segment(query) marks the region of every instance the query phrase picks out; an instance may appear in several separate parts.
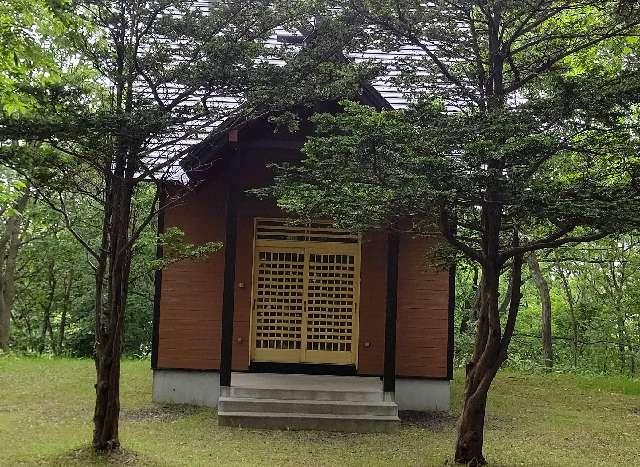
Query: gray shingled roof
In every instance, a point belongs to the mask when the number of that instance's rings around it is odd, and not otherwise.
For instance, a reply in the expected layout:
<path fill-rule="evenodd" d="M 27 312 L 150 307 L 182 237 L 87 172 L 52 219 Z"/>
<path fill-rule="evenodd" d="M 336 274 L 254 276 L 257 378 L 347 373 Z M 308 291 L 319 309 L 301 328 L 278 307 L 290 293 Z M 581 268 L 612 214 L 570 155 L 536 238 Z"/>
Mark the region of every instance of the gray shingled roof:
<path fill-rule="evenodd" d="M 407 45 L 395 51 L 370 50 L 354 54 L 349 54 L 348 57 L 359 63 L 363 62 L 378 63 L 383 65 L 387 72 L 371 82 L 372 87 L 395 109 L 406 108 L 409 102 L 409 97 L 395 83 L 393 78 L 400 74 L 396 67 L 402 60 L 422 60 L 425 56 L 425 52 L 415 46 Z M 174 143 L 168 143 L 160 150 L 156 151 L 150 155 L 150 159 L 159 160 L 175 158 L 177 154 L 186 153 L 192 146 L 201 142 L 210 134 L 214 132 L 216 128 L 222 121 L 212 125 L 202 122 L 194 121 L 189 124 L 189 132 L 195 133 L 186 138 L 174 138 L 181 140 Z M 275 29 L 266 43 L 275 47 L 281 46 L 286 43 L 282 40 L 296 34 L 282 29 Z M 186 175 L 177 162 L 166 169 L 164 177 L 177 181 L 186 182 Z M 219 105 L 231 109 L 239 105 L 237 98 L 229 96 L 217 96 L 214 101 Z M 208 0 L 195 0 L 195 6 L 204 10 L 208 8 Z M 168 88 L 164 90 L 166 98 L 170 99 L 172 94 L 179 92 L 178 88 Z M 198 105 L 199 99 L 195 96 L 185 103 L 185 105 Z M 182 133 L 184 136 L 185 128 L 176 129 L 176 135 Z M 171 141 L 171 135 L 167 135 L 167 141 Z M 271 63 L 278 63 L 275 59 Z"/>

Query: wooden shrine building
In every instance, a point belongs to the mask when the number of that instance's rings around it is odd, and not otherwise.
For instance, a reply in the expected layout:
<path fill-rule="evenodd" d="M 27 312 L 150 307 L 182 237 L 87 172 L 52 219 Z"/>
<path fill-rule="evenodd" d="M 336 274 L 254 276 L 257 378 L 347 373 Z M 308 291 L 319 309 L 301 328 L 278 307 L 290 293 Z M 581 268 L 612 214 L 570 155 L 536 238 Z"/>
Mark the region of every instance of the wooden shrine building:
<path fill-rule="evenodd" d="M 246 191 L 272 183 L 271 162 L 299 160 L 305 137 L 312 129 L 303 126 L 298 133 L 275 133 L 265 119 L 230 127 L 196 146 L 183 165 L 190 179 L 188 186 L 166 184 L 163 195 L 177 199 L 159 218 L 159 229 L 180 228 L 190 243 L 223 242 L 224 249 L 203 260 L 177 262 L 157 274 L 156 283 L 152 361 L 154 401 L 218 406 L 220 423 L 230 425 L 370 431 L 386 430 L 397 423 L 397 410 L 448 410 L 452 373 L 454 276 L 429 256 L 440 240 L 433 237 L 418 238 L 387 231 L 351 232 L 338 229 L 328 222 L 292 223 L 287 213 L 278 209 L 274 201 L 257 199 Z M 382 108 L 389 105 L 373 87 L 364 87 L 362 101 Z"/>

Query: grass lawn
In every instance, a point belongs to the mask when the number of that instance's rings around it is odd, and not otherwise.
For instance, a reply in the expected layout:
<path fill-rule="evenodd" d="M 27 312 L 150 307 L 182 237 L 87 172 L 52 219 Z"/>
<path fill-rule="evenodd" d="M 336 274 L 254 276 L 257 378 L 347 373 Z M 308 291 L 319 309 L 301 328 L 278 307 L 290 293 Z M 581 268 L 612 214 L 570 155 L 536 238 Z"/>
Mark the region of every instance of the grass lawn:
<path fill-rule="evenodd" d="M 451 457 L 454 440 L 455 418 L 453 413 L 405 421 L 398 434 L 340 434 L 316 432 L 275 432 L 217 427 L 215 410 L 184 406 L 164 407 L 151 403 L 151 372 L 147 361 L 128 361 L 123 363 L 120 438 L 125 450 L 116 458 L 95 457 L 88 447 L 92 426 L 94 367 L 90 360 L 0 357 L 0 465 L 242 465 L 444 465 Z M 640 452 L 640 382 L 621 378 L 581 377 L 569 375 L 526 375 L 501 371 L 491 390 L 485 439 L 485 454 L 492 465 L 637 465 Z M 462 374 L 458 374 L 454 386 L 454 406 L 459 407 Z"/>

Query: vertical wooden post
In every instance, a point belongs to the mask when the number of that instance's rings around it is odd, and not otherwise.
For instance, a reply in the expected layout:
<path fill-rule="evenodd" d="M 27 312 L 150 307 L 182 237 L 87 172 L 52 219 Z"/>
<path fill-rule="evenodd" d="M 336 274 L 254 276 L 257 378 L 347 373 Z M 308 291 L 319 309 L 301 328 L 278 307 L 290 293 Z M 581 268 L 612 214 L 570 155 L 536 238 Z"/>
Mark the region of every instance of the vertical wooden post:
<path fill-rule="evenodd" d="M 151 352 L 151 365 L 152 369 L 157 369 L 158 355 L 159 333 L 160 306 L 162 282 L 162 269 L 156 269 L 154 279 L 154 298 L 153 321 L 152 347 Z M 164 211 L 166 203 L 167 192 L 164 183 L 160 183 L 156 188 L 160 191 L 158 199 L 157 228 L 157 232 L 158 236 L 164 233 L 165 227 L 165 216 Z M 164 254 L 163 251 L 163 245 L 158 237 L 156 248 L 156 259 L 162 259 Z"/>
<path fill-rule="evenodd" d="M 387 279 L 386 302 L 385 335 L 384 369 L 383 378 L 383 388 L 385 392 L 395 392 L 396 344 L 397 299 L 398 277 L 399 249 L 399 235 L 396 231 L 388 233 L 387 248 Z"/>
<path fill-rule="evenodd" d="M 447 356 L 447 379 L 452 380 L 453 378 L 454 350 L 454 318 L 456 294 L 456 262 L 449 266 L 449 285 L 448 292 L 449 296 L 448 305 L 448 333 Z"/>
<path fill-rule="evenodd" d="M 454 353 L 454 321 L 456 298 L 456 280 L 457 264 L 455 260 L 449 267 L 448 308 L 448 333 L 447 356 L 447 380 L 453 380 Z M 450 225 L 452 235 L 457 234 L 457 218 L 454 216 Z"/>
<path fill-rule="evenodd" d="M 237 203 L 238 195 L 236 192 L 238 188 L 235 183 L 231 182 L 228 187 L 226 207 L 226 228 L 224 250 L 225 248 L 224 276 L 221 329 L 220 372 L 220 387 L 229 387 L 231 383 L 233 337 L 233 326 L 235 302 L 235 280 L 236 258 L 237 228 Z M 229 177 L 233 180 L 235 174 L 231 173 Z"/>

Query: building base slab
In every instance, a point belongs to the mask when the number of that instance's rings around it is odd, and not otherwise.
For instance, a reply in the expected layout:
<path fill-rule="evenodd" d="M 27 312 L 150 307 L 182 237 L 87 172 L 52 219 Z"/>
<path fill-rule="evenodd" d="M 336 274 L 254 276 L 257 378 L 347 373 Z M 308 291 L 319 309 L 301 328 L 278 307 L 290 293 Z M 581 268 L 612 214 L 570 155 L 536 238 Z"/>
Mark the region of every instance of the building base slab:
<path fill-rule="evenodd" d="M 160 403 L 187 404 L 212 407 L 217 407 L 220 395 L 219 372 L 208 372 L 173 370 L 153 370 L 153 401 Z M 395 400 L 400 410 L 431 411 L 446 411 L 450 409 L 451 393 L 451 381 L 413 378 L 397 378 L 396 383 Z M 361 389 L 357 377 L 349 377 L 353 379 L 354 391 Z M 322 383 L 316 382 L 315 388 Z M 394 397 L 390 394 L 384 397 Z M 316 375 L 312 378 L 321 378 Z"/>
<path fill-rule="evenodd" d="M 450 408 L 451 394 L 451 382 L 447 380 L 417 379 L 408 378 L 397 378 L 395 388 L 395 399 L 398 405 L 399 410 L 432 411 L 448 411 Z"/>
<path fill-rule="evenodd" d="M 200 406 L 216 407 L 220 394 L 220 388 L 219 383 L 220 377 L 218 372 L 180 371 L 182 370 L 154 370 L 153 375 L 153 401 L 161 403 L 182 404 L 188 404 Z"/>

